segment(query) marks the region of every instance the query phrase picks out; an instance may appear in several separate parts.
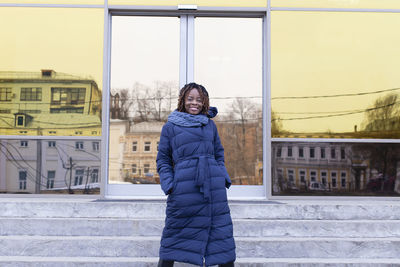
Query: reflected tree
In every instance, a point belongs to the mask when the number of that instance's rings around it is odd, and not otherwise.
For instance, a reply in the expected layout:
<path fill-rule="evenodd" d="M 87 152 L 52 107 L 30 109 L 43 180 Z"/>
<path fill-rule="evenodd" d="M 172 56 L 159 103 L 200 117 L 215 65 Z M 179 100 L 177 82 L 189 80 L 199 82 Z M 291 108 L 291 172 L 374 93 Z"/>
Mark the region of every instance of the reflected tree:
<path fill-rule="evenodd" d="M 120 119 L 132 120 L 136 122 L 153 121 L 165 121 L 173 109 L 174 101 L 177 97 L 177 90 L 173 90 L 178 87 L 175 82 L 167 81 L 155 81 L 152 87 L 138 82 L 134 83 L 132 89 L 112 89 L 118 92 L 119 96 L 120 112 Z"/>
<path fill-rule="evenodd" d="M 354 145 L 353 150 L 356 154 L 360 155 L 369 162 L 369 166 L 370 170 L 375 169 L 379 174 L 379 176 L 383 181 L 380 188 L 381 191 L 385 190 L 389 191 L 393 191 L 394 182 L 396 178 L 397 171 L 400 152 L 400 145 L 398 144 L 372 143 L 374 144 L 362 144 Z M 384 187 L 386 182 L 386 188 Z"/>
<path fill-rule="evenodd" d="M 226 116 L 218 116 L 216 121 L 222 142 L 225 150 L 226 166 L 234 184 L 258 184 L 262 183 L 262 170 L 260 168 L 262 160 L 262 110 L 261 105 L 247 99 L 241 98 L 235 98 Z"/>
<path fill-rule="evenodd" d="M 392 131 L 396 131 L 400 130 L 400 117 L 399 99 L 398 94 L 391 93 L 386 95 L 375 100 L 374 104 L 371 107 L 367 109 L 363 123 L 363 127 L 362 127 L 364 131 L 379 131 L 383 134 Z M 387 137 L 391 136 L 384 136 Z"/>

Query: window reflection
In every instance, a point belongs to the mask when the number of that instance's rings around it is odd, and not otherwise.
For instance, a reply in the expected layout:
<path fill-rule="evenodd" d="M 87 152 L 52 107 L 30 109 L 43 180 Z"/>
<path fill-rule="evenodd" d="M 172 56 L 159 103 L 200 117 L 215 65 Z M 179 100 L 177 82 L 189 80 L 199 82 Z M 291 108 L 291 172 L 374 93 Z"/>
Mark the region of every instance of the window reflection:
<path fill-rule="evenodd" d="M 159 183 L 159 178 L 156 167 L 157 145 L 160 138 L 161 129 L 169 114 L 176 108 L 179 89 L 178 83 L 179 77 L 179 17 L 128 17 L 112 16 L 111 84 L 110 105 L 110 136 L 109 169 L 109 183 L 146 184 L 152 184 Z"/>
<path fill-rule="evenodd" d="M 76 135 L 89 136 L 99 136 L 101 132 L 101 89 L 103 42 L 103 27 L 104 13 L 102 9 L 25 7 L 1 7 L 0 12 L 0 34 L 2 38 L 0 50 L 0 135 L 45 135 L 72 136 Z"/>
<path fill-rule="evenodd" d="M 349 12 L 285 12 L 277 11 L 272 13 L 271 52 L 272 68 L 271 75 L 272 137 L 305 138 L 341 138 L 360 139 L 364 138 L 385 139 L 400 139 L 400 84 L 397 71 L 400 67 L 400 55 L 396 44 L 400 42 L 400 36 L 392 33 L 393 25 L 400 25 L 400 15 L 391 13 Z"/>
<path fill-rule="evenodd" d="M 0 140 L 0 193 L 49 194 L 98 194 L 100 189 L 100 159 L 101 157 L 99 141 L 85 140 L 76 141 L 72 140 Z M 92 147 L 99 148 L 95 150 L 88 149 Z"/>
<path fill-rule="evenodd" d="M 400 152 L 400 144 L 370 143 L 341 143 L 319 142 L 272 142 L 272 189 L 273 195 L 316 195 L 371 196 L 375 195 L 382 196 L 400 196 L 400 159 L 398 156 Z M 292 157 L 290 153 L 291 149 L 298 150 L 302 148 L 314 148 L 314 158 L 312 153 L 305 153 L 303 158 L 299 156 Z M 327 150 L 331 151 L 329 155 L 320 152 Z M 340 151 L 340 157 L 338 157 L 338 151 Z"/>
<path fill-rule="evenodd" d="M 398 0 L 378 0 L 380 1 L 372 0 L 328 0 L 330 1 L 322 0 L 271 0 L 271 6 L 276 7 L 288 7 L 323 8 L 365 8 L 378 9 L 376 8 L 383 9 L 396 9 L 400 8 L 400 4 Z"/>
<path fill-rule="evenodd" d="M 210 105 L 217 107 L 219 111 L 214 120 L 217 125 L 220 137 L 225 150 L 225 162 L 227 170 L 234 185 L 262 185 L 263 181 L 262 156 L 262 35 L 262 18 L 225 18 L 195 17 L 195 81 L 204 85 L 210 94 Z"/>

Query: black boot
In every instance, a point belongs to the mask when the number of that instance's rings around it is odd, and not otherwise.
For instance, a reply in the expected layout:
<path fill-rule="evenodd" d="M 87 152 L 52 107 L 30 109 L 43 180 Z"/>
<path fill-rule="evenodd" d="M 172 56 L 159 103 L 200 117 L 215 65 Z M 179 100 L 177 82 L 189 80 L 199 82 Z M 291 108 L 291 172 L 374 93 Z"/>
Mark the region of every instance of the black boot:
<path fill-rule="evenodd" d="M 234 267 L 234 262 L 228 262 L 228 263 L 217 265 L 220 267 Z"/>
<path fill-rule="evenodd" d="M 174 261 L 171 261 L 159 259 L 158 266 L 156 267 L 173 267 L 174 263 Z"/>

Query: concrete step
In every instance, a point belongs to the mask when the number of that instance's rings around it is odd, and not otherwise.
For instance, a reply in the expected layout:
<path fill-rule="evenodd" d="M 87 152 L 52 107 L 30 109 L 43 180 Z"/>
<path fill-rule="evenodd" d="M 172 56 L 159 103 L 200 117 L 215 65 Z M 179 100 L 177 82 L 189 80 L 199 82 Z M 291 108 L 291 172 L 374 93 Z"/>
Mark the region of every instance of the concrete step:
<path fill-rule="evenodd" d="M 290 201 L 231 201 L 230 205 L 232 217 L 238 219 L 263 219 L 296 220 L 400 220 L 400 202 L 392 201 Z M 5 198 L 0 200 L 0 213 L 2 217 L 18 217 L 41 218 L 47 217 L 66 218 L 74 217 L 75 218 L 159 218 L 165 215 L 165 201 L 106 201 L 87 199 L 73 199 L 69 200 L 53 199 L 39 199 L 29 198 L 13 199 Z"/>
<path fill-rule="evenodd" d="M 307 238 L 261 237 L 257 238 L 253 237 L 236 237 L 237 257 L 254 258 L 346 258 L 359 258 L 370 259 L 389 258 L 398 259 L 400 254 L 400 238 Z M 157 257 L 158 253 L 160 237 L 103 237 L 87 236 L 69 237 L 39 236 L 2 236 L 0 239 L 0 255 L 5 256 L 28 256 L 51 257 Z"/>
<path fill-rule="evenodd" d="M 155 267 L 159 258 L 153 257 L 144 258 L 136 257 L 78 257 L 53 257 L 49 258 L 39 257 L 11 257 L 7 256 L 3 257 L 0 256 L 0 266 L 5 267 L 86 267 Z M 277 258 L 238 258 L 234 266 L 241 267 L 322 267 L 391 267 L 400 265 L 400 259 L 395 259 L 332 259 L 310 258 L 306 259 L 302 258 L 293 258 L 289 259 Z M 182 263 L 175 263 L 175 267 L 193 267 L 194 265 Z"/>
<path fill-rule="evenodd" d="M 164 219 L 146 219 L 142 218 L 128 219 L 105 218 L 0 218 L 0 236 L 24 235 L 45 236 L 156 236 L 160 237 L 164 224 Z M 341 237 L 400 237 L 400 220 L 394 220 L 308 220 L 274 220 L 234 219 L 234 233 L 235 237 Z"/>

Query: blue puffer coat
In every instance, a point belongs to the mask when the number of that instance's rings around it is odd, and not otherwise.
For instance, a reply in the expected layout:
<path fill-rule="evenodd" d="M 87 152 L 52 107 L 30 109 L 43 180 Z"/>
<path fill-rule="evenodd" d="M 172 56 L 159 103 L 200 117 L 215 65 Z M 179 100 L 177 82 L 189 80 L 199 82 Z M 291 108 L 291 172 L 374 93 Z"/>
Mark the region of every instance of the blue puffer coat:
<path fill-rule="evenodd" d="M 169 115 L 168 121 L 162 128 L 157 159 L 157 166 L 162 190 L 168 195 L 165 225 L 161 239 L 160 258 L 164 260 L 171 260 L 203 266 L 203 258 L 207 266 L 232 262 L 236 259 L 232 222 L 228 205 L 226 189 L 232 184 L 224 165 L 224 150 L 221 144 L 215 123 L 205 115 L 193 115 L 186 113 L 175 111 Z M 212 117 L 216 115 L 216 109 L 210 109 L 209 116 Z"/>

